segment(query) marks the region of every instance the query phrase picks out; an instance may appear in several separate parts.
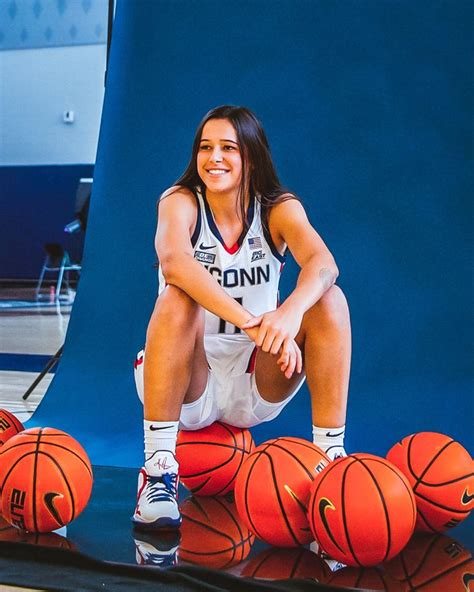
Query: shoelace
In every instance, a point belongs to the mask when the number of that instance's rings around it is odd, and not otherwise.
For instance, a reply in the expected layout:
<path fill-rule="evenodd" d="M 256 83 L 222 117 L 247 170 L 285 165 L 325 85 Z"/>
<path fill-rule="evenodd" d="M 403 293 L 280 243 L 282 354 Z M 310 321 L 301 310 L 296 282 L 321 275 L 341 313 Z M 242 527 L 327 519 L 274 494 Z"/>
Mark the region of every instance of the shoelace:
<path fill-rule="evenodd" d="M 149 503 L 152 503 L 160 501 L 175 501 L 176 497 L 177 483 L 177 475 L 166 473 L 160 476 L 153 476 L 147 475 L 147 491 L 146 496 Z"/>

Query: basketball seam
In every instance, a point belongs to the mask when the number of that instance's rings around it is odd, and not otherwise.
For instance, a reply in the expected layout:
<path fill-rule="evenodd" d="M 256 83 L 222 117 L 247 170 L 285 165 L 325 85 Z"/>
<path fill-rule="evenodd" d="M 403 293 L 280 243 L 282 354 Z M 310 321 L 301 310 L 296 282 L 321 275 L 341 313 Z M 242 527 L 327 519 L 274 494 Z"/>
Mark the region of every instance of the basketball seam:
<path fill-rule="evenodd" d="M 267 560 L 267 559 L 271 558 L 271 550 L 266 550 L 264 556 L 248 577 L 255 577 L 255 575 L 260 568 L 264 565 Z"/>
<path fill-rule="evenodd" d="M 14 464 L 12 465 L 11 465 L 3 479 L 2 483 L 0 487 L 0 496 L 3 492 L 3 489 L 8 479 L 8 478 L 18 463 L 29 455 L 34 453 L 35 452 L 31 450 L 27 452 L 22 456 L 15 460 Z"/>
<path fill-rule="evenodd" d="M 467 474 L 452 480 L 438 483 L 431 483 L 424 481 L 420 479 L 420 480 L 419 484 L 424 486 L 427 487 L 439 487 L 448 485 L 462 481 L 469 478 L 474 477 L 474 473 L 469 473 Z"/>
<path fill-rule="evenodd" d="M 415 480 L 415 482 L 417 478 L 417 474 L 415 473 L 411 463 L 411 450 L 414 439 L 416 435 L 417 434 L 412 434 L 412 435 L 408 437 L 408 443 L 406 455 L 408 469 Z M 404 440 L 399 444 L 402 445 Z"/>
<path fill-rule="evenodd" d="M 250 476 L 254 468 L 257 463 L 257 461 L 262 454 L 262 451 L 255 451 L 253 454 L 255 455 L 252 466 L 249 466 L 249 469 L 247 473 L 247 478 L 245 482 L 244 495 L 244 509 L 249 523 L 252 527 L 251 529 L 258 537 L 262 539 L 262 537 L 259 533 L 258 529 L 256 528 L 254 523 L 250 515 L 249 509 L 248 496 L 248 492 L 250 480 Z"/>
<path fill-rule="evenodd" d="M 298 568 L 303 559 L 304 555 L 302 549 L 298 549 L 299 555 L 294 563 L 294 564 L 291 570 L 289 578 L 294 578 Z"/>
<path fill-rule="evenodd" d="M 223 487 L 217 492 L 213 495 L 220 495 L 224 492 L 230 487 L 235 480 L 238 473 L 245 459 L 245 458 L 248 453 L 244 451 L 246 450 L 245 443 L 245 433 L 243 430 L 241 433 L 243 441 L 242 440 L 243 452 L 240 456 L 239 463 L 237 468 L 234 472 L 232 476 L 225 486 Z M 229 462 L 234 458 L 233 457 L 227 461 Z"/>
<path fill-rule="evenodd" d="M 435 576 L 428 580 L 426 580 L 422 583 L 416 585 L 416 591 L 420 590 L 438 579 L 461 567 L 465 564 L 469 564 L 472 560 L 472 558 L 468 557 L 460 563 L 450 567 L 449 569 Z"/>
<path fill-rule="evenodd" d="M 443 505 L 428 498 L 417 492 L 416 495 L 418 497 L 432 505 L 441 509 L 446 510 L 453 513 L 460 514 L 468 514 L 472 511 L 469 509 L 461 510 L 457 510 Z"/>
<path fill-rule="evenodd" d="M 210 479 L 212 476 L 212 472 L 224 466 L 233 460 L 236 455 L 237 450 L 233 449 L 233 454 L 222 463 L 207 469 L 198 473 L 186 474 L 181 473 L 181 479 L 188 479 L 196 477 L 200 477 L 205 475 L 211 471 Z"/>
<path fill-rule="evenodd" d="M 61 445 L 49 442 L 48 445 L 50 447 L 61 448 L 59 449 L 65 450 L 74 456 L 83 463 L 83 464 L 86 468 L 90 476 L 93 477 L 92 471 L 89 462 L 86 461 L 80 454 L 73 450 L 72 450 L 66 446 Z"/>
<path fill-rule="evenodd" d="M 415 526 L 417 513 L 417 509 L 416 502 L 414 498 L 415 494 L 412 495 L 412 490 L 410 484 L 405 483 L 406 477 L 401 470 L 396 467 L 396 471 L 391 465 L 391 461 L 384 459 L 380 459 L 371 457 L 370 460 L 377 463 L 381 464 L 391 470 L 396 476 L 400 478 L 400 473 L 403 478 L 400 479 L 408 493 L 411 501 L 412 506 L 413 522 L 413 527 Z"/>
<path fill-rule="evenodd" d="M 310 512 L 312 522 L 316 525 L 317 521 L 314 520 L 315 507 L 316 503 L 317 495 L 320 488 L 328 475 L 330 475 L 332 466 L 336 465 L 329 465 L 319 478 L 319 482 L 318 482 L 312 495 L 311 514 Z M 346 553 L 337 544 L 333 538 L 332 532 L 328 532 L 329 536 L 335 546 L 343 553 Z M 323 550 L 327 552 L 327 549 L 323 549 Z M 350 466 L 353 462 L 347 465 Z M 316 531 L 316 528 L 313 529 Z"/>
<path fill-rule="evenodd" d="M 384 496 L 378 483 L 375 477 L 369 467 L 365 465 L 362 459 L 357 459 L 367 471 L 372 479 L 378 492 L 382 505 L 385 517 L 387 532 L 387 544 L 386 548 L 382 562 L 386 561 L 390 551 L 392 542 L 391 528 L 388 511 Z"/>
<path fill-rule="evenodd" d="M 36 446 L 34 453 L 34 458 L 32 486 L 33 504 L 33 516 L 34 528 L 36 532 L 38 529 L 36 511 L 36 479 L 38 456 L 39 446 L 43 429 L 40 429 L 37 435 Z"/>
<path fill-rule="evenodd" d="M 451 444 L 455 443 L 455 441 L 451 439 L 448 443 L 447 443 L 436 453 L 428 464 L 419 476 L 414 486 L 413 487 L 414 492 L 418 486 L 423 480 L 424 475 L 425 475 L 437 459 Z"/>
<path fill-rule="evenodd" d="M 53 464 L 55 464 L 57 468 L 62 476 L 68 490 L 70 497 L 72 515 L 70 519 L 64 522 L 61 526 L 70 522 L 75 519 L 76 515 L 75 502 L 74 498 L 73 493 L 68 480 L 61 466 L 55 458 L 45 451 L 41 451 L 42 454 L 44 454 L 52 460 Z"/>
<path fill-rule="evenodd" d="M 423 553 L 421 559 L 416 567 L 415 571 L 412 574 L 406 573 L 407 583 L 411 584 L 411 580 L 416 577 L 420 570 L 422 570 L 425 562 L 428 558 L 434 546 L 435 546 L 441 535 L 437 534 L 429 542 L 427 549 Z"/>
<path fill-rule="evenodd" d="M 356 556 L 350 539 L 349 534 L 348 528 L 346 520 L 345 495 L 345 483 L 347 478 L 347 474 L 350 467 L 353 466 L 356 459 L 354 457 L 350 457 L 355 461 L 351 463 L 346 467 L 344 469 L 342 477 L 341 498 L 341 502 L 342 518 L 347 544 L 350 552 L 357 564 L 361 567 L 361 563 Z"/>
<path fill-rule="evenodd" d="M 438 533 L 439 531 L 432 527 L 425 516 L 422 511 L 418 508 L 418 514 L 421 518 L 425 524 L 430 530 L 433 533 Z"/>
<path fill-rule="evenodd" d="M 273 446 L 284 452 L 289 455 L 305 470 L 306 474 L 310 477 L 312 481 L 314 481 L 315 475 L 309 471 L 302 461 L 300 461 L 298 457 L 288 450 L 283 447 L 278 445 L 278 443 L 273 443 Z M 315 450 L 312 447 L 311 450 Z M 319 451 L 315 451 L 316 453 Z"/>
<path fill-rule="evenodd" d="M 188 477 L 186 476 L 181 475 L 181 480 L 185 486 L 186 487 L 193 493 L 197 493 L 198 492 L 206 486 L 209 482 L 212 476 L 212 475 L 208 477 L 205 481 L 194 487 L 189 486 L 184 483 L 184 479 L 188 479 Z M 197 476 L 201 476 L 199 475 L 194 475 Z"/>
<path fill-rule="evenodd" d="M 181 442 L 177 444 L 177 448 L 186 446 L 191 445 L 199 445 L 216 447 L 227 448 L 238 450 L 242 452 L 247 452 L 246 450 L 237 446 L 233 446 L 229 444 L 220 443 L 216 442 L 205 441 L 201 441 L 195 440 L 197 441 L 191 441 Z"/>
<path fill-rule="evenodd" d="M 284 521 L 292 537 L 297 544 L 301 544 L 293 530 L 290 523 L 287 518 L 280 494 L 279 488 L 275 486 L 275 492 L 277 496 L 277 500 L 280 507 L 281 512 L 284 518 Z M 276 486 L 276 474 L 274 466 L 272 456 L 268 455 L 269 460 L 273 479 L 273 482 Z M 302 508 L 301 506 L 298 502 L 298 507 Z M 265 455 L 269 453 L 264 452 Z"/>

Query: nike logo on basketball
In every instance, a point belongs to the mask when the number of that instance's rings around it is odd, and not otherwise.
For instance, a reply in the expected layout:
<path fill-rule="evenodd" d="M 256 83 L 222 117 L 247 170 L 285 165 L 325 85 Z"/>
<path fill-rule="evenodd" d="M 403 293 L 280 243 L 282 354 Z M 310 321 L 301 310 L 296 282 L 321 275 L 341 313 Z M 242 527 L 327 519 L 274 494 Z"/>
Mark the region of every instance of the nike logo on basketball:
<path fill-rule="evenodd" d="M 330 529 L 328 521 L 327 522 L 326 511 L 328 508 L 335 511 L 335 506 L 326 498 L 321 498 L 318 507 L 320 517 L 323 525 L 333 544 L 342 552 L 344 551 L 341 548 L 337 543 Z"/>
<path fill-rule="evenodd" d="M 462 580 L 465 587 L 466 592 L 469 592 L 469 587 L 470 582 L 474 580 L 474 574 L 470 573 L 464 573 L 463 576 Z"/>
<path fill-rule="evenodd" d="M 205 246 L 201 241 L 201 244 L 199 245 L 199 249 L 204 250 L 212 249 L 216 247 L 216 245 Z"/>
<path fill-rule="evenodd" d="M 55 497 L 63 497 L 62 494 L 55 492 L 47 492 L 44 496 L 44 502 L 48 510 L 57 522 L 62 525 L 63 523 L 58 511 L 54 504 Z"/>
<path fill-rule="evenodd" d="M 463 494 L 462 499 L 462 504 L 465 505 L 469 504 L 474 498 L 474 494 L 470 494 L 469 495 L 468 490 L 467 487 Z"/>

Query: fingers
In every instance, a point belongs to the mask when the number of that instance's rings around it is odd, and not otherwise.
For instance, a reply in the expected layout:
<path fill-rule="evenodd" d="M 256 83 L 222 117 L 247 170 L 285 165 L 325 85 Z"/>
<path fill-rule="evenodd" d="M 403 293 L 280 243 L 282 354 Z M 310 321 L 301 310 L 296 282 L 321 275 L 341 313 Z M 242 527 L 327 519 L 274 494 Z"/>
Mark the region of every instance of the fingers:
<path fill-rule="evenodd" d="M 277 362 L 281 370 L 287 379 L 291 378 L 295 371 L 301 374 L 303 367 L 302 354 L 300 349 L 294 340 L 287 339 L 283 343 L 281 350 L 281 354 Z"/>
<path fill-rule="evenodd" d="M 251 318 L 242 325 L 241 328 L 245 330 L 246 329 L 259 326 L 261 323 L 263 317 L 262 318 L 262 315 L 255 317 Z"/>

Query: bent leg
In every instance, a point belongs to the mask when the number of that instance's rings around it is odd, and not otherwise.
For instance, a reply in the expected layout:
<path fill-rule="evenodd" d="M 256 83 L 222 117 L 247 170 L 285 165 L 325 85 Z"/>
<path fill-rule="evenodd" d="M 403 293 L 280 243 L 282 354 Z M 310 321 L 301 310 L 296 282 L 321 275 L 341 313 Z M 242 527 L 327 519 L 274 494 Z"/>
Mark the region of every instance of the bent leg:
<path fill-rule="evenodd" d="M 178 421 L 183 402 L 193 402 L 205 391 L 208 374 L 208 366 L 203 344 L 204 324 L 204 310 L 182 290 L 171 285 L 165 288 L 158 298 L 148 326 L 144 367 L 144 411 L 145 419 L 151 421 Z"/>
<path fill-rule="evenodd" d="M 351 357 L 351 331 L 348 305 L 342 290 L 334 284 L 317 303 L 306 312 L 296 340 L 303 354 L 304 369 L 311 397 L 313 424 L 322 427 L 335 427 L 344 425 L 346 413 Z M 269 402 L 281 402 L 293 393 L 301 377 L 295 374 L 287 380 L 276 363 L 279 356 L 259 351 L 256 360 L 256 383 L 260 395 Z"/>

